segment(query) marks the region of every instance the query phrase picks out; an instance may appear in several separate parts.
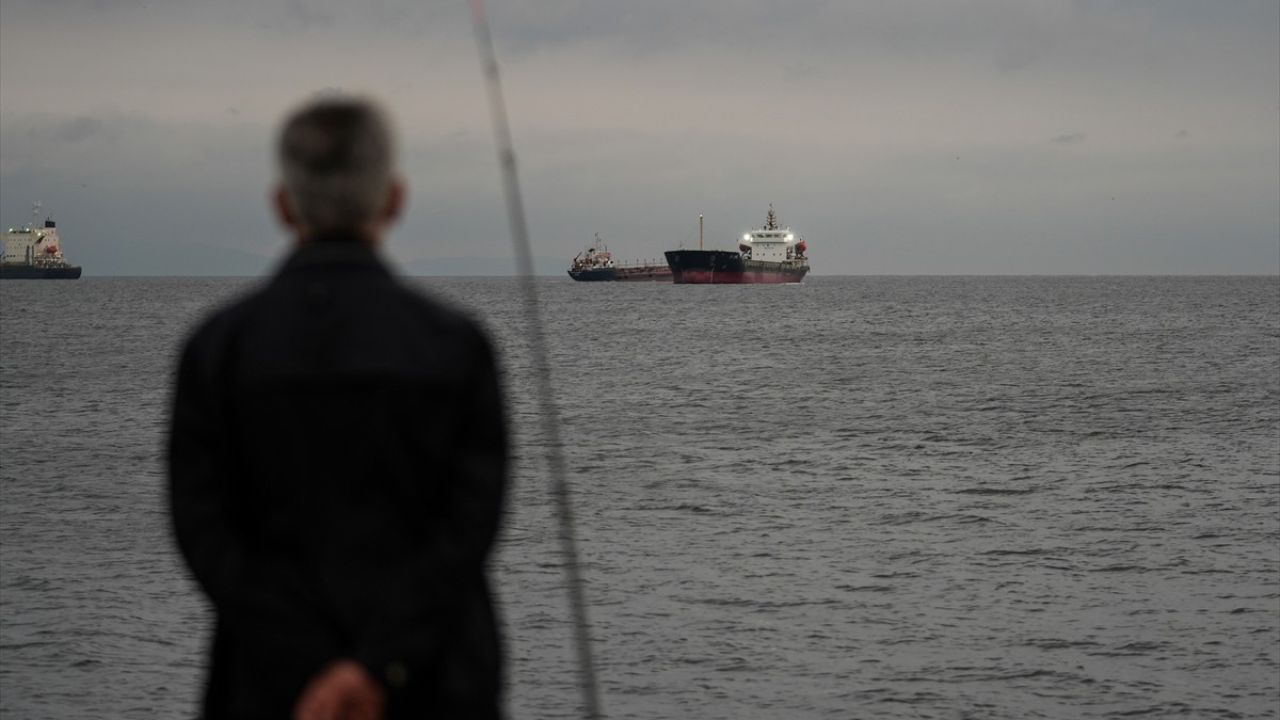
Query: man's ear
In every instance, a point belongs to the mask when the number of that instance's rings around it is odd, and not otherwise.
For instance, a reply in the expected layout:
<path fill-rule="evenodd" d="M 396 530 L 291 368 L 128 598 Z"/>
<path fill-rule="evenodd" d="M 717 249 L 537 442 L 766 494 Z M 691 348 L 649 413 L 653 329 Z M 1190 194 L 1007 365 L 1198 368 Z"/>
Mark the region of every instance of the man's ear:
<path fill-rule="evenodd" d="M 386 201 L 383 210 L 381 219 L 383 224 L 390 224 L 398 220 L 402 214 L 407 200 L 407 184 L 401 177 L 394 177 L 389 184 Z"/>
<path fill-rule="evenodd" d="M 295 231 L 299 229 L 300 222 L 288 192 L 283 184 L 278 184 L 271 195 L 271 205 L 277 217 L 282 224 Z"/>

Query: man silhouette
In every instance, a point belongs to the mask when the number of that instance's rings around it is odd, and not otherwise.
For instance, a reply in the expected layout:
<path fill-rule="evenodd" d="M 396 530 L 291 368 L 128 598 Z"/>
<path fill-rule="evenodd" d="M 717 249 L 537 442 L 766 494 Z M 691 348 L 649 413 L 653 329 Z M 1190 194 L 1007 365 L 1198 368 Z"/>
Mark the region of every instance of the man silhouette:
<path fill-rule="evenodd" d="M 487 337 L 467 318 L 397 282 L 377 256 L 384 233 L 402 210 L 406 190 L 394 167 L 393 136 L 381 111 L 369 101 L 333 96 L 308 104 L 289 117 L 279 137 L 280 183 L 273 195 L 274 208 L 295 241 L 290 255 L 269 283 L 202 322 L 183 348 L 173 401 L 169 453 L 170 502 L 178 547 L 215 610 L 216 623 L 203 707 L 205 719 L 236 718 L 356 719 L 393 718 L 494 718 L 499 716 L 499 645 L 484 565 L 498 526 L 505 485 L 506 432 L 494 358 Z"/>

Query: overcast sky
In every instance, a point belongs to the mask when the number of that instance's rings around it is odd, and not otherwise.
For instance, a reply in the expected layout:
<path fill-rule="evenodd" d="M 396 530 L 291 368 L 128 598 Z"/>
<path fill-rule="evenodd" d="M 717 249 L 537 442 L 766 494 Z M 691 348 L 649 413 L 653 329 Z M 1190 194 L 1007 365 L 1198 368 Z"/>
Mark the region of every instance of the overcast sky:
<path fill-rule="evenodd" d="M 1192 273 L 1280 273 L 1280 0 L 1078 0 L 730 1 L 490 0 L 489 9 L 506 89 L 535 252 L 557 274 L 597 231 L 621 258 L 660 258 L 662 250 L 697 244 L 697 217 L 705 214 L 708 247 L 732 248 L 741 232 L 762 223 L 769 205 L 807 241 L 817 274 Z M 285 246 L 265 204 L 275 126 L 288 109 L 318 90 L 341 89 L 382 98 L 398 123 L 411 190 L 409 212 L 389 243 L 390 254 L 411 271 L 505 273 L 513 266 L 482 82 L 465 1 L 347 0 L 0 0 L 0 211 L 5 225 L 22 224 L 37 199 L 57 218 L 68 256 L 92 274 L 241 274 L 268 271 Z"/>

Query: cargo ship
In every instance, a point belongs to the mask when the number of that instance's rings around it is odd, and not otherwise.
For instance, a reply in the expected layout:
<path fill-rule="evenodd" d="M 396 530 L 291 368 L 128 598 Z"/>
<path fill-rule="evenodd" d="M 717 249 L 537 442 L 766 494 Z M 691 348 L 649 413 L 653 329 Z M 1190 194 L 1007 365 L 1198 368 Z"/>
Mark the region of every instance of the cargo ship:
<path fill-rule="evenodd" d="M 583 251 L 575 256 L 568 271 L 569 276 L 577 281 L 669 281 L 672 277 L 672 270 L 666 265 L 642 263 L 618 264 L 597 233 L 594 242 Z"/>
<path fill-rule="evenodd" d="M 35 227 L 34 217 L 38 219 L 40 206 L 36 203 L 33 213 L 33 222 L 26 227 L 8 228 L 3 239 L 3 252 L 0 258 L 0 279 L 79 279 L 83 268 L 68 264 L 63 253 L 55 221 L 47 216 L 42 227 Z"/>
<path fill-rule="evenodd" d="M 763 284 L 800 283 L 809 270 L 806 243 L 792 232 L 790 228 L 778 226 L 774 211 L 771 204 L 764 225 L 759 229 L 750 231 L 741 237 L 737 251 L 702 249 L 702 217 L 699 218 L 699 250 L 679 249 L 665 252 L 665 256 L 672 273 L 673 282 L 677 284 Z"/>

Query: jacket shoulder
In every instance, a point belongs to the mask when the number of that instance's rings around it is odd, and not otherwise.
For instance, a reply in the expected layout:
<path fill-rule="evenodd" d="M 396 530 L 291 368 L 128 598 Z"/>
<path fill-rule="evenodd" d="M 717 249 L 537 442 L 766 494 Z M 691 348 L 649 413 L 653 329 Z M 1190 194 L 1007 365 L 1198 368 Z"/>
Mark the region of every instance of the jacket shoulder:
<path fill-rule="evenodd" d="M 411 309 L 415 317 L 434 333 L 452 336 L 458 339 L 477 343 L 487 348 L 489 344 L 488 335 L 483 326 L 472 314 L 446 301 L 441 300 L 427 293 L 398 281 L 395 284 L 397 292 Z"/>
<path fill-rule="evenodd" d="M 207 358 L 220 354 L 218 350 L 227 348 L 244 325 L 254 315 L 255 307 L 261 303 L 267 287 L 260 286 L 205 313 L 188 333 L 181 344 L 181 357 L 184 365 L 201 358 Z"/>

